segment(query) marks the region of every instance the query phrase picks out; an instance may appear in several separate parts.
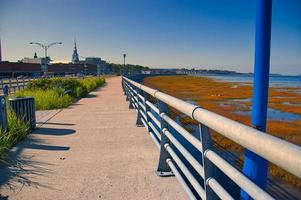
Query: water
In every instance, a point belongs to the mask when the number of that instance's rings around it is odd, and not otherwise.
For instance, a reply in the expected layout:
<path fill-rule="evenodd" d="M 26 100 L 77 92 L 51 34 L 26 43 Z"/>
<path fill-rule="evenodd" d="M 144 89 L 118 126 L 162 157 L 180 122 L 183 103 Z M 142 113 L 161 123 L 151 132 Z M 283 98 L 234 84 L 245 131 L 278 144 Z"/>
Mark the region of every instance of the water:
<path fill-rule="evenodd" d="M 267 118 L 271 120 L 289 121 L 296 120 L 301 120 L 301 115 L 289 112 L 287 112 L 271 108 L 268 108 L 267 113 Z M 243 104 L 239 106 L 242 106 L 246 109 L 242 110 L 238 110 L 234 112 L 241 115 L 242 115 L 251 117 L 251 113 L 252 107 L 251 107 Z M 244 102 L 248 102 L 253 101 L 249 98 L 245 98 L 247 99 L 234 99 L 230 101 L 234 102 L 238 102 L 236 103 Z M 300 106 L 300 104 L 290 104 L 289 102 L 285 102 L 282 104 L 287 105 L 296 106 Z M 221 102 L 220 105 L 223 106 L 228 106 L 227 102 Z"/>
<path fill-rule="evenodd" d="M 301 120 L 301 115 L 288 112 L 285 112 L 278 110 L 270 108 L 268 108 L 267 117 L 268 119 L 273 120 L 288 121 L 297 120 Z M 242 115 L 249 116 L 251 116 L 251 111 L 235 111 L 235 113 Z"/>
<path fill-rule="evenodd" d="M 281 111 L 276 109 L 268 108 L 267 113 L 267 118 L 271 120 L 289 121 L 296 120 L 301 120 L 301 116 L 300 114 L 296 114 L 294 113 Z M 251 111 L 252 107 L 249 107 L 248 105 L 247 109 L 234 111 L 236 112 L 235 113 L 242 115 L 251 117 Z M 230 101 L 239 103 L 240 102 L 248 102 L 252 100 L 249 98 L 245 98 L 247 99 L 233 99 Z M 189 99 L 184 100 L 188 103 L 195 105 L 197 105 L 197 104 L 194 100 L 190 99 Z M 223 106 L 228 106 L 227 102 L 220 102 L 220 105 Z M 296 106 L 300 106 L 300 104 L 289 104 L 289 102 L 285 102 L 284 104 L 292 105 Z M 243 106 L 246 108 L 245 105 L 240 105 Z"/>
<path fill-rule="evenodd" d="M 296 106 L 301 106 L 301 104 L 297 103 L 298 104 L 288 102 L 284 102 L 283 105 Z"/>
<path fill-rule="evenodd" d="M 295 87 L 300 88 L 300 91 L 299 91 L 301 94 L 301 76 L 288 76 L 276 75 L 272 75 L 271 77 L 270 75 L 269 82 L 270 86 L 279 87 Z M 249 75 L 206 75 L 206 77 L 210 77 L 215 79 L 217 80 L 229 82 L 239 82 L 249 84 L 253 84 L 253 76 Z"/>

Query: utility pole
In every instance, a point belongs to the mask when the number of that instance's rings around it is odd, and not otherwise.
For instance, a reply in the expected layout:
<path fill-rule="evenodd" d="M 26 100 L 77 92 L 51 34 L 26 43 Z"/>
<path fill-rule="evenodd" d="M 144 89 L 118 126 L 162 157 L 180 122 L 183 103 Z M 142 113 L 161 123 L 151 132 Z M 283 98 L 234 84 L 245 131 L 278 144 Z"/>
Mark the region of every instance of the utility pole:
<path fill-rule="evenodd" d="M 2 55 L 1 42 L 1 37 L 0 39 L 0 62 L 2 62 Z"/>

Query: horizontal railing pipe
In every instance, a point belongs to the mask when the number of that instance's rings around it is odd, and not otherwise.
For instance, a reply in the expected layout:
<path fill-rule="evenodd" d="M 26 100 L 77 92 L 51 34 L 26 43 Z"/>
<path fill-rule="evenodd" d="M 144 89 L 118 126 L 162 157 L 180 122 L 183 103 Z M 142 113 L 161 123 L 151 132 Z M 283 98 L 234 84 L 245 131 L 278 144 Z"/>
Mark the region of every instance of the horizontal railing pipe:
<path fill-rule="evenodd" d="M 266 199 L 270 200 L 274 198 L 233 166 L 221 156 L 217 154 L 211 144 L 210 128 L 225 137 L 271 162 L 301 179 L 301 147 L 230 119 L 179 99 L 131 80 L 123 76 L 123 85 L 127 99 L 131 99 L 130 104 L 134 107 L 138 113 L 136 123 L 143 124 L 147 129 L 156 145 L 160 150 L 160 165 L 168 157 L 166 162 L 177 178 L 183 186 L 188 195 L 192 199 L 197 198 L 191 190 L 192 186 L 197 193 L 202 199 L 214 199 L 216 198 L 233 200 L 232 194 L 221 182 L 215 171 L 219 170 L 225 174 L 230 180 L 255 199 Z M 168 116 L 168 107 L 171 107 L 188 116 L 199 123 L 199 133 L 202 139 L 197 139 L 182 126 Z M 194 147 L 197 151 L 191 151 L 187 149 L 187 142 Z M 204 180 L 204 189 L 200 184 L 196 177 Z M 181 140 L 174 136 L 174 131 L 181 136 Z M 195 155 L 202 157 L 202 162 L 196 159 Z M 156 104 L 151 103 L 151 97 L 155 100 Z M 196 171 L 200 176 L 193 177 Z M 198 150 L 200 154 L 195 154 Z M 188 163 L 191 168 L 186 166 Z M 191 186 L 187 185 L 186 180 Z M 195 171 L 191 173 L 192 168 Z"/>
<path fill-rule="evenodd" d="M 144 126 L 147 127 L 147 125 L 146 121 L 142 118 L 141 120 Z"/>
<path fill-rule="evenodd" d="M 159 140 L 161 140 L 161 136 L 159 132 L 155 127 L 152 122 L 148 122 L 148 124 L 151 128 Z"/>
<path fill-rule="evenodd" d="M 193 118 L 197 121 L 209 127 L 224 136 L 259 155 L 289 172 L 301 178 L 301 150 L 300 146 L 298 146 L 276 137 L 257 130 L 253 128 L 209 111 L 201 108 L 197 108 L 193 114 Z"/>
<path fill-rule="evenodd" d="M 249 195 L 255 199 L 261 199 L 270 200 L 275 199 L 272 197 L 267 193 L 250 180 L 244 175 L 230 164 L 218 155 L 213 151 L 212 150 L 208 150 L 204 152 L 205 157 L 206 157 L 216 166 L 221 170 L 231 179 L 239 186 L 246 191 Z"/>
<path fill-rule="evenodd" d="M 145 114 L 142 110 L 139 110 L 139 111 L 142 116 L 144 120 L 147 120 L 147 118 Z"/>
<path fill-rule="evenodd" d="M 157 98 L 170 106 L 171 106 L 190 117 L 216 131 L 220 134 L 232 140 L 242 146 L 252 151 L 289 172 L 301 179 L 301 147 L 288 142 L 245 125 L 199 107 L 186 102 L 143 85 L 124 77 L 125 80 L 151 95 Z M 254 142 L 254 138 L 256 138 L 256 142 Z"/>
<path fill-rule="evenodd" d="M 154 111 L 158 114 L 159 114 L 159 109 L 154 105 L 150 102 L 148 101 L 146 101 L 146 104 Z"/>
<path fill-rule="evenodd" d="M 155 116 L 149 111 L 148 110 L 147 114 L 158 127 L 161 128 L 160 122 L 159 122 L 157 118 L 155 118 Z"/>
<path fill-rule="evenodd" d="M 178 140 L 173 136 L 172 135 L 167 129 L 164 129 L 162 132 L 165 134 L 172 143 L 180 152 L 185 158 L 193 167 L 202 178 L 204 179 L 204 170 L 200 163 L 194 158 Z"/>
<path fill-rule="evenodd" d="M 192 200 L 196 200 L 195 196 L 194 195 L 189 187 L 186 183 L 182 176 L 181 175 L 178 170 L 175 166 L 170 158 L 169 157 L 166 161 L 169 166 L 174 173 L 177 178 L 181 184 L 184 188 L 184 189 L 187 193 L 190 199 Z"/>
<path fill-rule="evenodd" d="M 161 114 L 162 118 L 172 127 L 179 133 L 187 140 L 197 149 L 201 152 L 203 151 L 201 141 L 200 141 L 196 138 L 190 133 L 173 120 L 168 116 L 165 114 Z"/>
<path fill-rule="evenodd" d="M 206 180 L 206 184 L 215 192 L 220 199 L 225 200 L 234 200 L 234 198 L 219 184 L 214 178 L 210 178 Z"/>
<path fill-rule="evenodd" d="M 169 153 L 176 163 L 183 173 L 190 182 L 191 184 L 198 194 L 202 199 L 206 199 L 205 191 L 204 191 L 202 187 L 199 183 L 191 173 L 185 165 L 181 160 L 170 146 L 169 144 L 165 144 L 164 146 L 165 148 Z"/>
<path fill-rule="evenodd" d="M 158 148 L 159 150 L 160 148 L 160 144 L 156 138 L 153 132 L 151 131 L 149 132 L 151 137 L 155 143 Z"/>

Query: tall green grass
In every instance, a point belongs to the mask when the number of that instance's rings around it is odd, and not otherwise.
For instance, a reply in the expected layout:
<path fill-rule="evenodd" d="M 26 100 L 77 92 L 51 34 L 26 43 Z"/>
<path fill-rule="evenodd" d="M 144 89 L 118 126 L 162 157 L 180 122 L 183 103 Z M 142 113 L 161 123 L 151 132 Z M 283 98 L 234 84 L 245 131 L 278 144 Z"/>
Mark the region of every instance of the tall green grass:
<path fill-rule="evenodd" d="M 72 103 L 72 97 L 64 92 L 64 90 L 60 89 L 49 89 L 45 90 L 39 89 L 34 90 L 26 89 L 15 94 L 16 97 L 22 97 L 29 96 L 34 97 L 36 110 L 44 110 L 55 109 L 64 108 L 68 106 Z"/>
<path fill-rule="evenodd" d="M 64 108 L 69 106 L 72 102 L 75 99 L 84 97 L 88 95 L 88 93 L 105 83 L 105 79 L 101 77 L 89 77 L 84 79 L 66 78 L 51 78 L 39 79 L 31 83 L 23 90 L 14 94 L 14 96 L 19 97 L 31 96 L 34 97 L 37 110 L 44 110 Z"/>
<path fill-rule="evenodd" d="M 66 78 L 52 78 L 40 79 L 33 82 L 28 85 L 25 89 L 14 94 L 15 97 L 21 97 L 30 96 L 34 97 L 35 101 L 36 109 L 41 110 L 63 108 L 68 107 L 72 103 L 74 99 L 84 97 L 88 95 L 88 93 L 105 83 L 105 79 L 100 77 L 91 77 L 82 79 Z M 21 140 L 26 137 L 29 132 L 30 128 L 28 124 L 17 118 L 16 114 L 9 110 L 7 111 L 8 117 L 8 132 L 4 133 L 0 128 L 0 162 L 3 161 L 4 156 L 6 151 L 16 144 Z"/>
<path fill-rule="evenodd" d="M 0 161 L 3 160 L 4 156 L 6 151 L 16 144 L 21 140 L 26 137 L 26 136 L 29 132 L 30 129 L 28 124 L 25 123 L 17 117 L 15 113 L 9 110 L 7 111 L 8 123 L 8 132 L 4 133 L 1 128 L 0 135 Z"/>

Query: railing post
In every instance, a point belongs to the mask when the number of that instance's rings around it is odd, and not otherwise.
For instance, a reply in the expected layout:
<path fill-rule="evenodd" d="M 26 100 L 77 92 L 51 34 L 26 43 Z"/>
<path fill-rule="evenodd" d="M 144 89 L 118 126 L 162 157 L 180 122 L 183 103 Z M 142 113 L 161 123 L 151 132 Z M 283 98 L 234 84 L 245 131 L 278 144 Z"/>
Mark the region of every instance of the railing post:
<path fill-rule="evenodd" d="M 25 82 L 25 78 L 23 76 L 23 90 L 25 87 L 26 83 Z"/>
<path fill-rule="evenodd" d="M 138 100 L 137 105 L 138 105 L 137 112 L 136 126 L 139 127 L 143 127 L 144 125 L 141 119 L 143 117 L 141 113 L 142 112 L 144 111 L 140 104 L 139 105 L 140 99 L 140 98 L 137 94 L 136 96 Z M 136 90 L 138 94 L 142 94 L 141 89 L 137 88 L 137 90 Z"/>
<path fill-rule="evenodd" d="M 8 103 L 9 101 L 9 107 L 12 111 L 16 113 L 16 116 L 27 124 L 29 125 L 32 130 L 35 129 L 36 125 L 35 109 L 35 105 L 34 98 L 32 97 L 24 97 L 22 98 L 9 98 Z"/>
<path fill-rule="evenodd" d="M 147 112 L 151 112 L 151 111 L 150 107 L 145 103 L 148 101 L 150 102 L 151 99 L 149 94 L 143 91 L 142 91 L 144 99 L 143 104 L 145 107 L 146 108 L 144 114 L 145 112 L 145 115 L 147 119 L 146 118 L 147 122 L 146 120 L 147 127 L 147 131 L 150 132 L 150 129 L 151 131 L 149 124 L 147 123 L 151 121 L 151 120 L 148 114 L 147 113 Z"/>
<path fill-rule="evenodd" d="M 206 158 L 206 151 L 212 148 L 212 143 L 211 138 L 210 131 L 208 127 L 202 124 L 199 124 L 200 136 L 203 151 L 202 152 L 202 160 L 204 171 L 204 177 L 205 175 L 204 182 L 204 187 L 206 194 L 206 198 L 212 200 L 218 199 L 217 195 L 215 193 L 210 187 L 207 183 L 210 178 L 216 178 L 216 169 L 215 165 L 211 163 L 211 161 Z"/>
<path fill-rule="evenodd" d="M 17 88 L 18 92 L 20 90 L 19 79 L 18 78 L 16 80 Z"/>
<path fill-rule="evenodd" d="M 168 125 L 164 120 L 162 117 L 163 114 L 168 114 L 168 109 L 167 105 L 163 102 L 159 100 L 157 100 L 159 112 L 160 112 L 160 131 L 161 135 L 160 152 L 159 162 L 157 170 L 157 175 L 163 177 L 169 176 L 173 176 L 174 175 L 172 171 L 166 161 L 170 156 L 164 146 L 165 144 L 170 142 L 166 135 L 164 134 L 164 130 L 167 129 L 168 129 Z"/>
<path fill-rule="evenodd" d="M 134 102 L 132 92 L 130 88 L 130 86 L 128 83 L 129 88 L 128 86 L 128 91 L 129 105 L 129 109 L 134 109 L 133 102 L 134 104 L 133 100 Z"/>
<path fill-rule="evenodd" d="M 126 90 L 124 81 L 125 83 L 125 80 L 124 80 L 123 79 L 122 84 L 124 95 L 126 95 Z"/>
<path fill-rule="evenodd" d="M 125 84 L 124 83 L 125 81 L 123 77 L 121 79 L 122 88 L 124 93 L 124 95 L 126 95 Z"/>
<path fill-rule="evenodd" d="M 7 132 L 8 128 L 7 116 L 6 103 L 6 97 L 3 95 L 1 95 L 0 98 L 0 127 L 4 133 Z"/>
<path fill-rule="evenodd" d="M 9 79 L 9 88 L 8 92 L 9 94 L 13 91 L 11 91 L 12 88 L 11 79 Z"/>
<path fill-rule="evenodd" d="M 124 83 L 125 89 L 126 101 L 129 101 L 129 89 L 127 85 L 126 80 Z"/>

